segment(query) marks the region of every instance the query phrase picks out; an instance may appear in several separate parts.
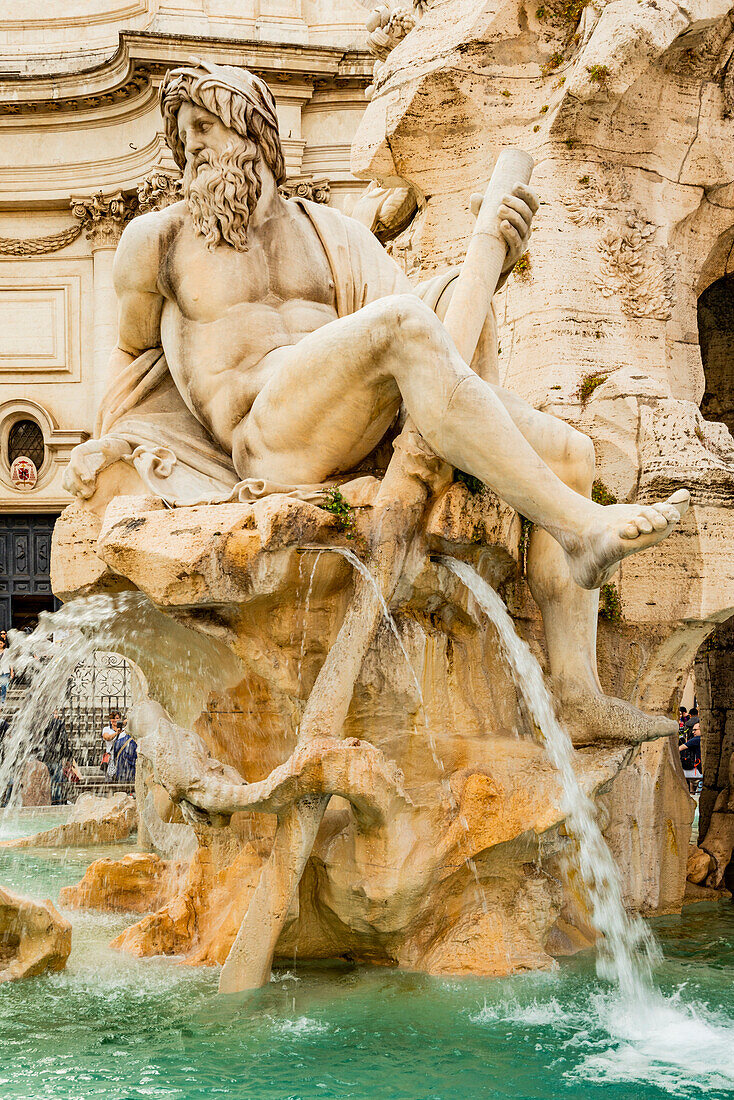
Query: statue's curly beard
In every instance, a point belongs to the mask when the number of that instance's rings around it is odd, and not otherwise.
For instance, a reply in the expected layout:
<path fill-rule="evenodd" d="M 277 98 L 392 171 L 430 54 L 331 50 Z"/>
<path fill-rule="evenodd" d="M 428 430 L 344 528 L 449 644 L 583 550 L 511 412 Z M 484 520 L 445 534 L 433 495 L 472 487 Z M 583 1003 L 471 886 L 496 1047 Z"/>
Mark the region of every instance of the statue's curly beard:
<path fill-rule="evenodd" d="M 247 230 L 250 217 L 260 196 L 262 184 L 256 165 L 257 147 L 253 142 L 243 139 L 235 143 L 231 143 L 218 155 L 207 149 L 201 151 L 193 161 L 187 161 L 183 177 L 184 196 L 193 221 L 195 232 L 204 238 L 208 247 L 213 250 L 221 241 L 242 252 L 247 250 Z"/>

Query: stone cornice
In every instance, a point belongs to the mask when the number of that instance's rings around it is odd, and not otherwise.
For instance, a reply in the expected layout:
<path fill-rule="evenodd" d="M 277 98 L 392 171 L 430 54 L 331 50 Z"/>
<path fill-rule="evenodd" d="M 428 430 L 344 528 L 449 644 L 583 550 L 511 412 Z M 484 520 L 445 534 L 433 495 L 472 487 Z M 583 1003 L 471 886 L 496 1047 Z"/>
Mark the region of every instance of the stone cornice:
<path fill-rule="evenodd" d="M 216 63 L 246 66 L 276 83 L 309 82 L 315 87 L 336 86 L 366 86 L 371 78 L 371 57 L 367 51 L 343 49 L 329 46 L 174 35 L 137 31 L 122 31 L 116 54 L 101 64 L 74 72 L 39 76 L 17 75 L 0 77 L 0 116 L 58 116 L 59 112 L 105 110 L 121 102 L 142 96 L 171 66 L 188 62 L 192 55 L 198 54 Z"/>

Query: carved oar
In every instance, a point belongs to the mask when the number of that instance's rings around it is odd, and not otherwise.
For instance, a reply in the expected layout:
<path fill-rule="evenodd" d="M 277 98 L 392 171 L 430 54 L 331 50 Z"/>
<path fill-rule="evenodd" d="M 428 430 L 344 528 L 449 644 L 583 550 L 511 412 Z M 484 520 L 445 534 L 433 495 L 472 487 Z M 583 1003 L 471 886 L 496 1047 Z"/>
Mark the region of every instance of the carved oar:
<path fill-rule="evenodd" d="M 219 992 L 232 993 L 260 987 L 268 982 L 275 948 L 286 921 L 329 800 L 328 796 L 302 799 L 279 817 L 272 850 L 220 976 Z M 506 257 L 506 245 L 500 233 L 498 211 L 502 198 L 518 183 L 529 183 L 533 165 L 532 157 L 518 149 L 501 151 L 486 191 L 444 321 L 465 363 L 471 363 Z M 374 507 L 372 549 L 376 579 L 386 603 L 390 602 L 401 575 L 407 550 L 444 464 L 437 458 L 408 419 L 397 441 Z M 360 575 L 355 577 L 355 591 L 335 641 L 320 670 L 305 707 L 299 731 L 299 745 L 318 737 L 341 737 L 360 670 L 380 624 L 383 612 L 371 583 Z"/>

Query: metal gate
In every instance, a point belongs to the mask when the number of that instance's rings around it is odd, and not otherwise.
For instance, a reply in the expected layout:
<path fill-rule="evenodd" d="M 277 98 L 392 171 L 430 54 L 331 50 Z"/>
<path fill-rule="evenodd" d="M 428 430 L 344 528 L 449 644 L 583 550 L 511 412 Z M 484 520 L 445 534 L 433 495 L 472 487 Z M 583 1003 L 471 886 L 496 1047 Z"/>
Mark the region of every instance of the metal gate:
<path fill-rule="evenodd" d="M 101 730 L 106 725 L 110 710 L 119 710 L 124 717 L 133 701 L 132 668 L 127 660 L 119 654 L 96 651 L 92 658 L 77 665 L 69 683 L 64 715 L 75 759 L 82 766 L 92 766 L 99 763 L 102 753 Z"/>

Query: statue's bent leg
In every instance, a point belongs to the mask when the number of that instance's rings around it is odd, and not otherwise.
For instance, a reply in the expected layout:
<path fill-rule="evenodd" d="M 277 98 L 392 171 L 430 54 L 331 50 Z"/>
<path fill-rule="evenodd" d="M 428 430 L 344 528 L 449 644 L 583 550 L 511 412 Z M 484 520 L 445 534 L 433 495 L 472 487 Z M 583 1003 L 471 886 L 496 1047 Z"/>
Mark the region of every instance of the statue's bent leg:
<path fill-rule="evenodd" d="M 519 512 L 547 531 L 564 547 L 574 579 L 585 588 L 599 587 L 625 555 L 653 544 L 669 534 L 687 505 L 687 496 L 654 506 L 618 505 L 603 508 L 562 483 L 523 436 L 493 389 L 463 362 L 449 336 L 434 314 L 415 296 L 401 295 L 382 299 L 313 332 L 293 346 L 279 349 L 268 357 L 271 376 L 233 437 L 233 458 L 240 477 L 263 476 L 285 481 L 320 480 L 352 466 L 372 449 L 393 417 L 399 392 L 421 435 L 445 461 L 477 476 Z"/>

